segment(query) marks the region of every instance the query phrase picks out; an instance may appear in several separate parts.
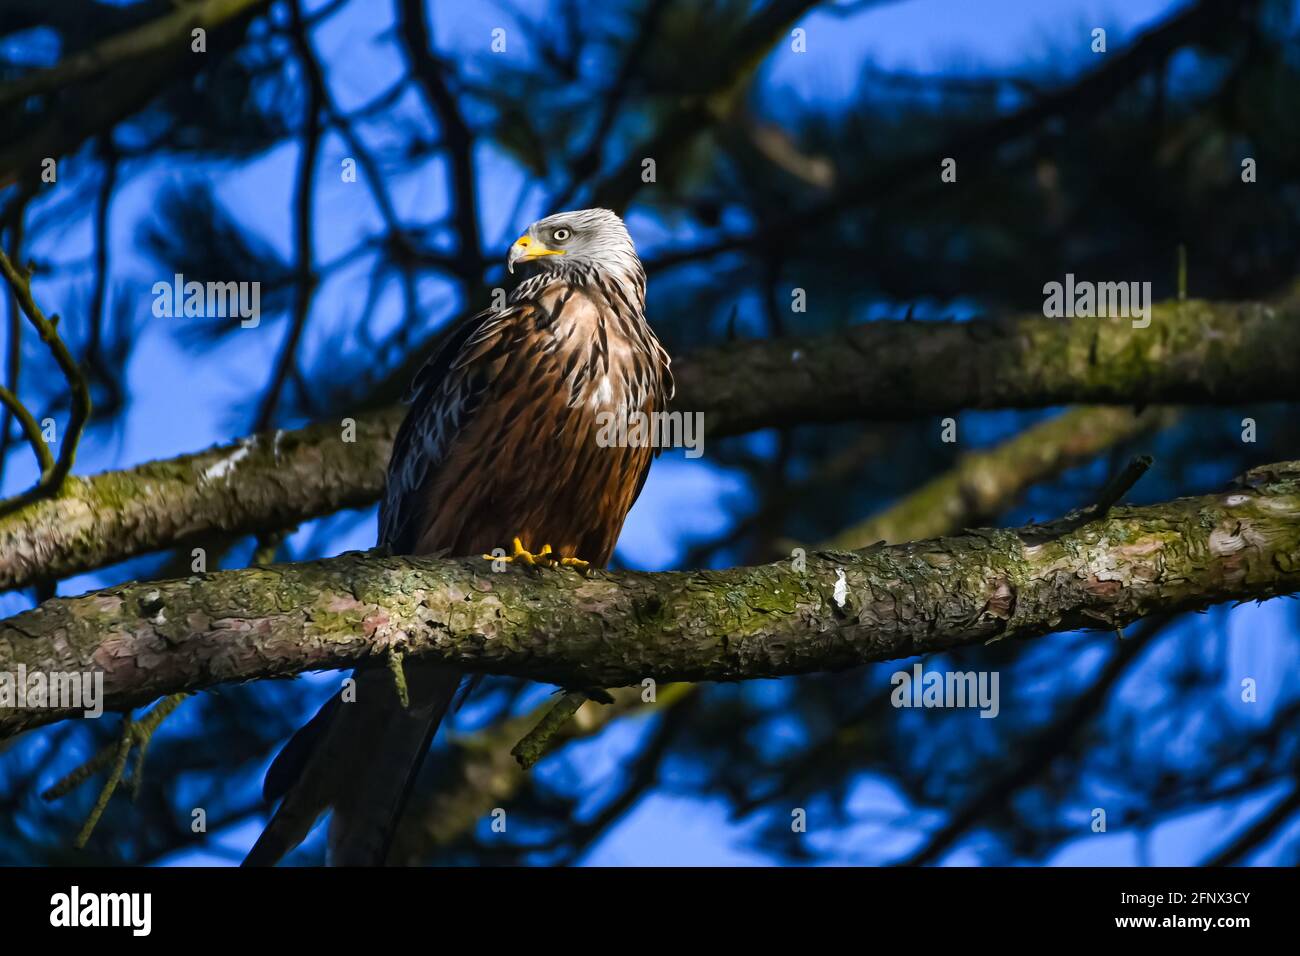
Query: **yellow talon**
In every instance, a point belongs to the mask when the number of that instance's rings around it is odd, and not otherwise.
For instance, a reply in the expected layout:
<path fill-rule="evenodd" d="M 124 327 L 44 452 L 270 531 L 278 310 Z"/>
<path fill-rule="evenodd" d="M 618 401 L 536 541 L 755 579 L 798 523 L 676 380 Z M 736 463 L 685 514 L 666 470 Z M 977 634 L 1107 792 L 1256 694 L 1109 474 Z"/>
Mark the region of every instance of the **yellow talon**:
<path fill-rule="evenodd" d="M 485 560 L 515 563 L 528 567 L 544 566 L 549 567 L 570 567 L 580 570 L 586 570 L 590 563 L 577 558 L 556 558 L 551 544 L 544 544 L 539 552 L 534 554 L 525 549 L 520 538 L 516 536 L 513 540 L 513 552 L 510 556 L 487 554 L 481 556 Z"/>

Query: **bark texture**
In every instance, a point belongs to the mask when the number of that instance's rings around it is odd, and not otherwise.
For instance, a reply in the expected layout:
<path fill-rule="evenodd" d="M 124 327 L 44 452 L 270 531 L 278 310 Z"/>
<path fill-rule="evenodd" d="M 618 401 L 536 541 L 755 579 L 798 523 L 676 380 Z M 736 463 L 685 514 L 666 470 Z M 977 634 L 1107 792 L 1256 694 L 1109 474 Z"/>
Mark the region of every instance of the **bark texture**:
<path fill-rule="evenodd" d="M 1146 615 L 1194 609 L 1224 601 L 1268 598 L 1300 589 L 1300 461 L 1256 468 L 1227 491 L 1153 506 L 1116 508 L 1105 518 L 1077 527 L 1066 521 L 845 552 L 817 552 L 798 562 L 714 571 L 652 573 L 494 572 L 489 562 L 388 558 L 355 552 L 324 561 L 228 571 L 157 583 L 131 584 L 51 602 L 0 623 L 0 671 L 103 671 L 107 709 L 120 709 L 228 681 L 287 676 L 309 670 L 345 667 L 396 646 L 407 655 L 450 662 L 465 670 L 509 674 L 575 688 L 626 686 L 650 676 L 660 681 L 738 680 L 834 670 L 1008 637 L 1032 637 L 1075 627 L 1116 627 Z M 72 715 L 56 709 L 0 710 L 0 736 Z"/>
<path fill-rule="evenodd" d="M 44 577 L 61 578 L 171 546 L 186 546 L 217 533 L 242 534 L 289 528 L 307 519 L 373 502 L 383 488 L 386 460 L 402 413 L 399 408 L 355 421 L 355 435 L 346 434 L 344 423 L 314 425 L 303 429 L 261 434 L 231 445 L 83 479 L 68 477 L 60 494 L 0 520 L 0 589 L 20 588 Z"/>
<path fill-rule="evenodd" d="M 698 352 L 673 365 L 678 384 L 677 410 L 702 413 L 709 439 L 774 425 L 921 416 L 970 408 L 1039 407 L 1068 403 L 1133 404 L 1300 400 L 1300 380 L 1288 366 L 1300 349 L 1300 298 L 1281 305 L 1186 302 L 1155 306 L 1150 327 L 1136 330 L 1128 319 L 1046 319 L 1041 316 L 962 322 L 871 322 L 834 335 L 735 343 Z M 0 520 L 0 589 L 12 589 L 97 568 L 218 531 L 243 532 L 281 529 L 341 508 L 363 506 L 377 498 L 400 407 L 358 416 L 356 443 L 346 443 L 338 422 L 262 436 L 220 449 L 65 483 L 63 494 Z"/>
<path fill-rule="evenodd" d="M 1154 305 L 1149 328 L 1134 328 L 1130 319 L 1051 319 L 1038 315 L 960 322 L 875 321 L 832 335 L 795 340 L 754 340 L 698 353 L 677 374 L 682 407 L 705 412 L 706 430 L 715 435 L 714 422 L 724 422 L 727 433 L 769 426 L 868 419 L 904 419 L 965 409 L 1028 408 L 1070 404 L 1154 405 L 1296 400 L 1300 391 L 1292 366 L 1300 344 L 1300 298 L 1282 304 L 1173 302 Z"/>

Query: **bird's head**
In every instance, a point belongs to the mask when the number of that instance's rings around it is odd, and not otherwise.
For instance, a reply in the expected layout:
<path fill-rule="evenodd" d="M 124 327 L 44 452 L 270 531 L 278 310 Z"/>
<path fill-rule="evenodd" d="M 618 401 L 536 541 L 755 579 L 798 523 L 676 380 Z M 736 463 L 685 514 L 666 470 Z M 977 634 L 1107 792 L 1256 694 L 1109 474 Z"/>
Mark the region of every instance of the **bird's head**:
<path fill-rule="evenodd" d="M 533 223 L 523 235 L 513 243 L 508 253 L 507 266 L 513 274 L 516 263 L 531 263 L 541 270 L 568 273 L 596 270 L 617 276 L 639 272 L 641 268 L 632 240 L 621 218 L 610 210 L 597 208 L 557 213 Z"/>

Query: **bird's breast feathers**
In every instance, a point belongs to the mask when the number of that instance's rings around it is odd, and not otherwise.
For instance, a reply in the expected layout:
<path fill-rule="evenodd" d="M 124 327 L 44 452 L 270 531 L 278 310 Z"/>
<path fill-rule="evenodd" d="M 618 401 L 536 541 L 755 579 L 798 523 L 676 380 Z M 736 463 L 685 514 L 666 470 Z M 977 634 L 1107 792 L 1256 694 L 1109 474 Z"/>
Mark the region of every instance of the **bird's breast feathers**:
<path fill-rule="evenodd" d="M 654 451 L 647 447 L 621 447 L 600 441 L 602 418 L 663 410 L 672 392 L 667 356 L 641 314 L 639 302 L 613 280 L 588 283 L 554 282 L 523 285 L 504 309 L 486 314 L 458 348 L 441 382 L 430 382 L 430 432 L 444 437 L 437 462 L 427 462 L 428 479 L 416 493 L 423 499 L 419 552 L 445 547 L 462 554 L 505 545 L 518 533 L 530 548 L 550 543 L 560 553 L 602 563 L 607 560 L 627 511 L 638 494 Z"/>

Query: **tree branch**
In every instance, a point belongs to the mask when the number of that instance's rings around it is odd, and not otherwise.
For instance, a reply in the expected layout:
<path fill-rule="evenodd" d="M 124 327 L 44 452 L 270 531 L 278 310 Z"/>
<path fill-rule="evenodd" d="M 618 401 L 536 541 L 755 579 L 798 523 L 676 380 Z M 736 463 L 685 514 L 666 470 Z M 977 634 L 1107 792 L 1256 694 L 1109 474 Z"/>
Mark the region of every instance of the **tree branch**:
<path fill-rule="evenodd" d="M 1014 757 L 1003 764 L 955 808 L 944 825 L 928 836 L 926 842 L 899 862 L 903 865 L 924 865 L 935 863 L 973 827 L 987 817 L 1006 810 L 1015 794 L 1035 781 L 1068 749 L 1071 742 L 1091 730 L 1094 720 L 1108 704 L 1113 690 L 1130 671 L 1131 667 L 1168 622 L 1168 618 L 1148 619 L 1148 626 L 1141 634 L 1118 643 L 1117 649 L 1088 688 L 1076 696 L 1048 723 L 1015 741 Z"/>
<path fill-rule="evenodd" d="M 311 314 L 312 303 L 319 279 L 315 266 L 313 239 L 314 200 L 322 128 L 321 119 L 324 83 L 319 63 L 313 54 L 307 28 L 304 24 L 300 0 L 291 0 L 289 5 L 292 37 L 299 64 L 306 78 L 306 100 L 303 113 L 303 126 L 293 202 L 295 273 L 294 277 L 295 289 L 292 321 L 261 402 L 254 427 L 259 431 L 271 427 L 286 382 L 297 360 L 300 342 Z"/>
<path fill-rule="evenodd" d="M 1041 314 L 960 322 L 875 321 L 815 338 L 742 341 L 698 352 L 676 372 L 682 408 L 703 411 L 710 436 L 719 433 L 715 423 L 721 418 L 726 434 L 785 424 L 917 418 L 971 408 L 1038 408 L 1064 404 L 1190 404 L 1296 400 L 1300 388 L 1289 368 L 1300 338 L 1300 298 L 1279 305 L 1175 302 L 1153 305 L 1150 327 L 1134 329 L 1129 320 L 1044 318 Z M 1265 370 L 1279 380 L 1265 384 L 1242 379 Z"/>
<path fill-rule="evenodd" d="M 1123 408 L 1087 407 L 1068 412 L 1026 430 L 999 446 L 963 457 L 949 472 L 905 497 L 826 547 L 853 550 L 883 539 L 892 543 L 956 533 L 1006 509 L 1028 487 L 1144 431 L 1167 423 L 1175 415 L 1170 409 L 1152 409 L 1137 415 Z M 400 860 L 415 866 L 437 847 L 452 843 L 495 806 L 504 805 L 515 796 L 528 774 L 512 756 L 529 729 L 539 727 L 556 705 L 549 701 L 531 711 L 461 739 L 451 738 L 453 769 L 439 775 L 437 787 L 411 818 L 418 821 L 399 833 Z M 559 741 L 594 734 L 613 720 L 644 712 L 655 705 L 643 703 L 638 687 L 616 690 L 613 705 L 580 710 L 578 719 L 564 723 L 557 735 Z M 853 470 L 867 451 L 877 451 L 874 439 L 820 465 L 825 478 Z M 678 683 L 659 689 L 657 706 L 669 706 L 694 693 L 700 684 Z M 791 484 L 792 495 L 813 493 L 817 478 Z M 1142 645 L 1151 628 L 1140 637 L 1127 640 L 1120 645 L 1125 650 Z M 708 563 L 688 556 L 684 566 L 695 567 Z M 796 544 L 789 541 L 782 550 L 786 553 Z M 808 758 L 815 761 L 816 747 Z"/>
<path fill-rule="evenodd" d="M 419 865 L 434 850 L 451 844 L 472 830 L 477 821 L 497 806 L 508 806 L 528 782 L 531 773 L 520 765 L 514 754 L 517 743 L 542 720 L 554 704 L 549 701 L 526 713 L 512 717 L 464 737 L 451 736 L 451 768 L 436 777 L 433 792 L 420 796 L 420 802 L 407 815 L 408 822 L 398 832 L 390 861 L 402 861 L 403 865 Z M 554 745 L 595 736 L 615 720 L 657 712 L 661 708 L 675 707 L 694 693 L 698 685 L 679 683 L 659 686 L 654 702 L 644 702 L 641 687 L 619 688 L 612 693 L 614 704 L 580 709 L 573 719 L 562 724 L 551 741 Z"/>
<path fill-rule="evenodd" d="M 467 286 L 478 279 L 482 270 L 482 254 L 478 219 L 476 174 L 473 157 L 473 135 L 444 76 L 446 66 L 437 55 L 427 28 L 425 4 L 420 0 L 400 0 L 398 7 L 398 32 L 406 51 L 412 73 L 435 114 L 443 140 L 447 147 L 450 184 L 451 217 L 458 237 L 457 274 Z"/>
<path fill-rule="evenodd" d="M 53 470 L 55 463 L 53 456 L 43 438 L 40 426 L 32 414 L 17 395 L 0 384 L 0 405 L 4 406 L 7 414 L 11 414 L 17 421 L 37 461 L 39 472 L 45 474 Z"/>
<path fill-rule="evenodd" d="M 1000 149 L 1038 129 L 1054 118 L 1092 115 L 1100 111 L 1179 48 L 1223 36 L 1226 23 L 1243 15 L 1244 4 L 1231 0 L 1199 0 L 1150 29 L 1122 51 L 1105 57 L 1101 66 L 1068 85 L 1039 96 L 1020 109 L 955 133 L 933 150 L 907 155 L 871 169 L 867 175 L 838 189 L 819 202 L 767 223 L 762 229 L 691 248 L 675 250 L 646 262 L 649 273 L 709 258 L 727 252 L 744 250 L 820 228 L 851 210 L 914 186 L 920 176 L 932 174 L 944 157 L 959 157 L 967 170 L 990 161 Z"/>
<path fill-rule="evenodd" d="M 703 76 L 696 93 L 686 98 L 652 135 L 630 150 L 620 165 L 594 184 L 591 190 L 591 204 L 623 211 L 644 184 L 641 178 L 641 164 L 646 157 L 656 158 L 661 177 L 676 163 L 701 133 L 729 114 L 775 43 L 816 4 L 817 0 L 775 0 L 751 18 L 718 56 L 702 60 L 700 66 Z"/>
<path fill-rule="evenodd" d="M 292 526 L 309 518 L 371 504 L 383 487 L 385 465 L 402 411 L 393 409 L 356 423 L 355 442 L 347 442 L 347 422 L 315 425 L 293 431 L 266 433 L 203 452 L 98 475 L 86 481 L 70 476 L 58 498 L 42 500 L 0 521 L 0 587 L 23 587 L 43 577 L 61 577 L 171 546 L 188 546 L 209 540 L 213 533 L 239 535 Z"/>
<path fill-rule="evenodd" d="M 585 148 L 571 163 L 568 183 L 548 204 L 547 211 L 558 211 L 566 209 L 579 189 L 598 171 L 616 118 L 655 35 L 660 20 L 668 4 L 668 0 L 646 0 L 627 49 L 615 78 L 604 95 L 601 110 Z"/>
<path fill-rule="evenodd" d="M 1054 477 L 1124 441 L 1169 424 L 1177 415 L 1169 408 L 1149 409 L 1137 415 L 1124 407 L 1085 407 L 1071 410 L 1025 430 L 995 447 L 974 451 L 960 458 L 954 467 L 868 519 L 837 534 L 826 547 L 854 550 L 882 540 L 891 543 L 942 534 L 997 516 L 1015 503 L 1027 488 Z"/>
<path fill-rule="evenodd" d="M 57 158 L 73 151 L 86 140 L 107 131 L 142 108 L 174 80 L 177 65 L 185 76 L 199 69 L 204 59 L 190 54 L 190 31 L 199 25 L 212 33 L 255 15 L 269 0 L 202 0 L 111 39 L 100 47 L 75 55 L 57 65 L 0 88 L 0 103 L 21 101 L 30 95 L 64 88 L 101 76 L 98 84 L 76 88 L 77 98 L 12 145 L 0 149 L 0 186 L 30 170 L 45 158 Z"/>
<path fill-rule="evenodd" d="M 57 316 L 47 318 L 33 299 L 30 287 L 30 274 L 12 264 L 4 252 L 0 250 L 0 273 L 13 292 L 18 304 L 50 351 L 69 385 L 72 399 L 70 416 L 59 454 L 52 467 L 43 470 L 38 482 L 31 490 L 0 503 L 0 516 L 8 514 L 43 496 L 55 494 L 71 471 L 79 441 L 92 410 L 88 379 L 57 331 Z M 44 464 L 48 456 L 37 456 Z"/>
<path fill-rule="evenodd" d="M 6 299 L 8 314 L 7 352 L 5 366 L 5 388 L 18 401 L 22 356 L 22 329 L 24 320 L 15 289 L 11 286 L 6 287 Z M 22 182 L 18 187 L 0 218 L 0 240 L 6 227 L 10 233 L 9 254 L 11 261 L 21 261 L 26 213 L 34 188 L 30 183 Z M 5 412 L 0 417 L 0 480 L 3 479 L 12 436 L 10 426 L 11 402 L 5 402 Z M 37 452 L 42 474 L 46 469 L 45 456 Z M 0 241 L 0 252 L 4 244 Z M 46 455 L 50 451 L 46 445 Z"/>
<path fill-rule="evenodd" d="M 0 108 L 76 83 L 92 79 L 115 66 L 143 57 L 172 46 L 187 46 L 193 28 L 211 29 L 264 4 L 267 0 L 199 0 L 201 2 L 184 4 L 167 15 L 105 40 L 97 46 L 71 56 L 52 67 L 28 74 L 0 87 Z"/>
<path fill-rule="evenodd" d="M 126 585 L 73 598 L 58 598 L 0 624 L 0 672 L 103 672 L 106 709 L 121 710 L 163 696 L 231 681 L 260 679 L 349 666 L 397 647 L 408 657 L 450 663 L 469 671 L 507 674 L 570 687 L 619 687 L 652 677 L 660 681 L 739 680 L 828 671 L 1010 637 L 1028 637 L 1081 627 L 1118 627 L 1146 615 L 1203 608 L 1213 603 L 1267 598 L 1300 590 L 1300 461 L 1255 468 L 1226 492 L 1145 507 L 1116 507 L 1103 519 L 1043 541 L 1045 525 L 982 532 L 855 552 L 818 552 L 801 569 L 793 562 L 718 571 L 642 573 L 492 572 L 487 561 L 376 557 L 356 552 L 325 561 L 213 573 L 164 582 Z M 73 715 L 53 708 L 13 707 L 0 712 L 0 736 Z"/>
<path fill-rule="evenodd" d="M 1155 306 L 1150 328 L 1133 330 L 1128 320 L 1054 320 L 1037 316 L 964 322 L 873 322 L 828 336 L 740 342 L 702 350 L 674 364 L 678 385 L 677 409 L 702 412 L 710 439 L 775 425 L 923 416 L 967 408 L 1036 407 L 1082 402 L 1118 404 L 1279 401 L 1300 399 L 1300 380 L 1289 366 L 1300 349 L 1300 298 L 1281 305 L 1186 302 Z M 66 482 L 61 495 L 0 519 L 0 589 L 23 587 L 42 577 L 63 577 L 192 540 L 214 530 L 241 533 L 291 526 L 333 511 L 370 504 L 383 488 L 383 471 L 403 409 L 395 406 L 356 420 L 356 443 L 345 443 L 340 425 L 324 424 L 257 437 L 210 451 Z"/>
<path fill-rule="evenodd" d="M 1230 843 L 1201 864 L 1207 867 L 1241 865 L 1257 850 L 1289 822 L 1300 809 L 1300 785 L 1270 810 L 1256 820 Z"/>

